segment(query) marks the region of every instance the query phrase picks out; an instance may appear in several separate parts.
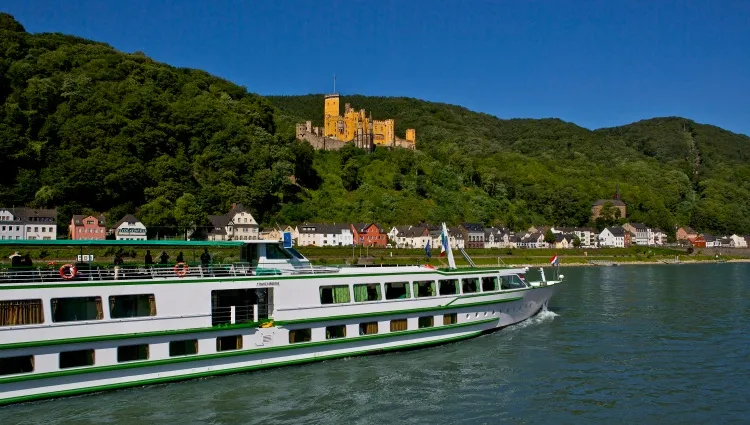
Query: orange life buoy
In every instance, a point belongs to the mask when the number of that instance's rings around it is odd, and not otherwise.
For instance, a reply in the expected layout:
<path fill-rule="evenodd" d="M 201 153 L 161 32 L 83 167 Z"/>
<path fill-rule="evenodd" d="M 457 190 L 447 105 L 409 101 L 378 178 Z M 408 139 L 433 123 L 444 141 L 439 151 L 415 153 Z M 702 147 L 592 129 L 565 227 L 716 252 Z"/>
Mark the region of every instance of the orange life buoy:
<path fill-rule="evenodd" d="M 63 279 L 69 280 L 74 278 L 77 274 L 77 270 L 75 266 L 72 264 L 64 264 L 64 265 L 60 267 L 59 271 L 60 275 Z"/>
<path fill-rule="evenodd" d="M 424 267 L 431 269 L 435 269 L 435 267 L 429 264 L 425 264 Z"/>
<path fill-rule="evenodd" d="M 180 263 L 175 264 L 174 269 L 175 274 L 179 277 L 183 277 L 188 273 L 189 269 L 189 265 L 185 263 L 180 262 Z"/>

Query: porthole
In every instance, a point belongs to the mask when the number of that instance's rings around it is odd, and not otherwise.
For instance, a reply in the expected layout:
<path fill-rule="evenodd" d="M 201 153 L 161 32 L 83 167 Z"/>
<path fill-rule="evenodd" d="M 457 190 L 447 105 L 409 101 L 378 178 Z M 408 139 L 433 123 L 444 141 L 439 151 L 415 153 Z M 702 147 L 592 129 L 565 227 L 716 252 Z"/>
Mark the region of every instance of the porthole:
<path fill-rule="evenodd" d="M 466 314 L 466 319 L 470 319 L 470 314 Z"/>

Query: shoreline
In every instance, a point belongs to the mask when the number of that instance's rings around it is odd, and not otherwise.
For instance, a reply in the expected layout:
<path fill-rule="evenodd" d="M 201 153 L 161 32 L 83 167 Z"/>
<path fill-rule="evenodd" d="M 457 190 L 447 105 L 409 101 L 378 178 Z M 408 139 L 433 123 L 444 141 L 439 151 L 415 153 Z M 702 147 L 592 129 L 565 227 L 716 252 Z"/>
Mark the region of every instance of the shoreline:
<path fill-rule="evenodd" d="M 611 261 L 612 264 L 573 263 L 567 263 L 561 262 L 559 266 L 562 268 L 567 267 L 607 267 L 631 265 L 677 265 L 700 264 L 713 264 L 736 263 L 750 263 L 750 258 L 746 259 L 729 259 L 721 261 L 711 260 L 699 260 L 672 262 L 656 261 Z M 524 264 L 507 264 L 506 267 L 528 267 L 532 268 L 543 267 L 551 267 L 549 263 L 528 263 Z M 497 265 L 478 265 L 479 268 L 488 268 L 497 267 Z"/>

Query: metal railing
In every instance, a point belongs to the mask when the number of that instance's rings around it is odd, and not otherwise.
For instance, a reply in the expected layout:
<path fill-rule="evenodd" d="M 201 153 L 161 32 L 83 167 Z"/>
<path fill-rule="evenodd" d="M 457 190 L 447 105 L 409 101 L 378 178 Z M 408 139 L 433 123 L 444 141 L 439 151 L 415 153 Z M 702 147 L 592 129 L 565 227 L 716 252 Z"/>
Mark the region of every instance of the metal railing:
<path fill-rule="evenodd" d="M 273 304 L 264 303 L 259 304 L 250 304 L 222 307 L 216 307 L 212 308 L 212 326 L 233 324 L 250 323 L 258 322 L 265 319 L 268 319 L 273 308 Z"/>
<path fill-rule="evenodd" d="M 248 263 L 233 263 L 229 264 L 192 265 L 187 264 L 142 266 L 138 265 L 104 266 L 75 265 L 75 270 L 67 265 L 53 265 L 44 267 L 8 268 L 0 269 L 0 284 L 45 282 L 56 282 L 61 283 L 79 281 L 127 280 L 157 280 L 191 278 L 206 278 L 239 277 L 331 273 L 336 273 L 340 269 L 331 267 L 310 267 L 290 269 L 281 269 L 270 267 L 253 267 Z"/>

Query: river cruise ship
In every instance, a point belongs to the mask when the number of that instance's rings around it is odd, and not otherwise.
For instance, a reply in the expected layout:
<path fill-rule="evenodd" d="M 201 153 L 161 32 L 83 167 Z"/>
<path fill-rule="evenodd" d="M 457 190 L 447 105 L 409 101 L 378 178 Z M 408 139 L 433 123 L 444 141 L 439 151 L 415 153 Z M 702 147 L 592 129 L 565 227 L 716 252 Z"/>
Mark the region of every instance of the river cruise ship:
<path fill-rule="evenodd" d="M 35 251 L 79 251 L 75 261 L 0 268 L 0 405 L 267 368 L 429 346 L 462 340 L 521 322 L 544 308 L 562 279 L 546 281 L 528 282 L 523 268 L 438 268 L 423 266 L 314 267 L 302 254 L 275 241 L 192 242 L 188 241 L 0 241 L 0 250 L 5 252 L 34 247 Z M 172 251 L 192 252 L 190 260 L 152 265 L 119 262 L 122 250 L 141 259 L 146 251 Z M 99 249 L 118 256 L 103 266 L 86 252 Z M 207 259 L 212 252 L 236 251 L 237 256 L 223 264 Z"/>

